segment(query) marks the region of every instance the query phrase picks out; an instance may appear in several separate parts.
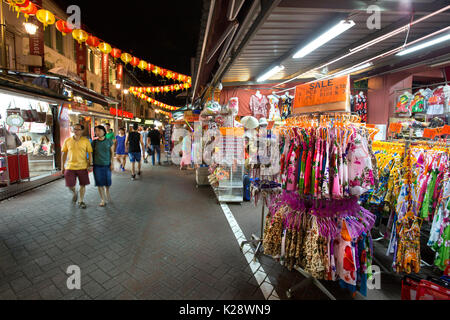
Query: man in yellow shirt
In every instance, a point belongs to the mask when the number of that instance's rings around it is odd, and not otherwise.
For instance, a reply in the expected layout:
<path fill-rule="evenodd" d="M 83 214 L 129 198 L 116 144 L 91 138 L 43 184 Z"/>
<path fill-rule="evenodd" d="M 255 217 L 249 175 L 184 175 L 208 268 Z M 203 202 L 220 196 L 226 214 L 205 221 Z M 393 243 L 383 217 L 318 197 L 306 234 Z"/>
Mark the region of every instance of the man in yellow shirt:
<path fill-rule="evenodd" d="M 78 199 L 76 188 L 76 178 L 78 177 L 80 188 L 80 199 L 79 204 L 80 208 L 85 209 L 86 205 L 84 202 L 84 198 L 86 185 L 90 185 L 88 168 L 93 166 L 92 147 L 90 141 L 85 137 L 81 136 L 85 127 L 81 124 L 77 124 L 72 127 L 72 131 L 74 132 L 74 136 L 66 139 L 64 142 L 62 149 L 62 173 L 65 178 L 66 186 L 72 191 L 73 195 L 72 202 L 76 203 Z"/>

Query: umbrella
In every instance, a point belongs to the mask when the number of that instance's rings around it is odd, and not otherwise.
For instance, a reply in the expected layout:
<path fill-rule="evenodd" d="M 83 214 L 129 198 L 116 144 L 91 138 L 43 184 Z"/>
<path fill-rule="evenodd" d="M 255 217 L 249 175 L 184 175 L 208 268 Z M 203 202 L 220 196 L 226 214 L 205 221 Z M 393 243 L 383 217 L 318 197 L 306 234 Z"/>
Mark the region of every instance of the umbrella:
<path fill-rule="evenodd" d="M 259 122 L 258 121 L 255 117 L 251 116 L 247 116 L 241 119 L 241 124 L 247 129 L 254 129 L 258 127 L 259 126 Z"/>

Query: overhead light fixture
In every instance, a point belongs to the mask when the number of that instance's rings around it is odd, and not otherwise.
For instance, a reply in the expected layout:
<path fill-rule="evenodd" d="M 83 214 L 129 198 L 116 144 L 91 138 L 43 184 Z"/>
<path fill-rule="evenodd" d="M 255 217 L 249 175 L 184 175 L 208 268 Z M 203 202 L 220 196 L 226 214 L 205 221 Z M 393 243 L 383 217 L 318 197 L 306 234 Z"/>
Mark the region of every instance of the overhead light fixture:
<path fill-rule="evenodd" d="M 324 77 L 323 79 L 333 78 L 344 75 L 350 74 L 367 68 L 373 65 L 372 61 L 367 63 L 365 63 L 358 66 L 354 66 L 350 68 L 343 70 L 331 75 Z"/>
<path fill-rule="evenodd" d="M 129 93 L 129 90 L 126 89 L 122 92 L 126 95 Z"/>
<path fill-rule="evenodd" d="M 257 82 L 262 82 L 268 79 L 272 76 L 285 68 L 283 65 L 279 65 L 273 68 L 257 79 Z"/>
<path fill-rule="evenodd" d="M 295 59 L 304 57 L 318 48 L 322 46 L 326 43 L 338 36 L 349 29 L 355 25 L 355 22 L 352 20 L 342 20 L 336 25 L 331 28 L 312 41 L 297 52 L 293 57 Z"/>
<path fill-rule="evenodd" d="M 26 32 L 31 35 L 35 35 L 37 31 L 38 28 L 40 28 L 36 25 L 32 23 L 26 22 L 25 21 L 24 25 Z"/>
<path fill-rule="evenodd" d="M 437 44 L 450 40 L 450 34 L 448 34 L 434 39 L 412 47 L 405 50 L 403 50 L 397 53 L 396 55 L 401 56 L 420 50 Z"/>
<path fill-rule="evenodd" d="M 120 83 L 116 83 L 115 87 L 116 85 L 116 89 L 120 89 L 121 87 Z"/>

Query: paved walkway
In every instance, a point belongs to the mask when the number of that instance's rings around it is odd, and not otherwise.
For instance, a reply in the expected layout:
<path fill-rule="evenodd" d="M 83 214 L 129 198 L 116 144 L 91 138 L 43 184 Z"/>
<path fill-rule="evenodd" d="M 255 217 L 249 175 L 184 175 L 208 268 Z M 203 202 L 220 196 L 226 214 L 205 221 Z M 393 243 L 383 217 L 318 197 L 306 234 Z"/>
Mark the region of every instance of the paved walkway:
<path fill-rule="evenodd" d="M 192 172 L 180 172 L 174 167 L 154 167 L 145 164 L 142 180 L 132 181 L 127 173 L 114 174 L 111 194 L 114 201 L 105 208 L 98 207 L 99 197 L 94 185 L 88 186 L 86 200 L 88 208 L 83 210 L 71 204 L 71 196 L 65 189 L 63 180 L 57 181 L 0 203 L 0 299 L 264 299 L 245 258 L 239 250 L 239 246 L 211 189 L 196 190 Z M 66 284 L 68 276 L 66 270 L 69 265 L 78 265 L 81 269 L 81 290 L 68 290 Z"/>
<path fill-rule="evenodd" d="M 240 231 L 249 240 L 253 234 L 259 234 L 261 207 L 255 208 L 251 203 L 219 205 L 210 186 L 195 188 L 195 176 L 193 171 L 180 171 L 175 167 L 155 167 L 145 164 L 141 180 L 131 181 L 128 173 L 114 173 L 111 194 L 114 201 L 104 208 L 98 207 L 99 199 L 97 189 L 92 185 L 88 187 L 86 201 L 88 208 L 83 210 L 71 204 L 71 195 L 67 192 L 62 179 L 0 203 L 0 299 L 216 299 L 261 300 L 267 297 L 274 298 L 267 290 L 274 290 L 280 299 L 286 299 L 286 290 L 304 279 L 298 272 L 288 270 L 269 257 L 262 256 L 256 266 L 239 249 L 237 238 Z M 370 291 L 368 299 L 399 299 L 400 284 L 386 275 L 382 279 L 383 290 Z M 70 264 L 81 267 L 81 290 L 68 290 L 66 283 L 69 275 L 65 272 Z M 293 299 L 329 299 L 314 286 L 310 285 L 294 293 Z M 326 287 L 337 299 L 352 299 L 350 293 L 332 282 L 325 282 Z M 264 295 L 258 285 L 263 284 Z"/>

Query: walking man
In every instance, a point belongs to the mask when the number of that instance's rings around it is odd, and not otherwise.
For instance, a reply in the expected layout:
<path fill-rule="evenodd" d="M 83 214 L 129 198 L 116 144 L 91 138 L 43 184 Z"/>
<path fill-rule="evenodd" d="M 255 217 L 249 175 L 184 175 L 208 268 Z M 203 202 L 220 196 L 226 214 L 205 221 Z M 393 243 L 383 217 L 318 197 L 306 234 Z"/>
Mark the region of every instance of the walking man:
<path fill-rule="evenodd" d="M 80 208 L 85 209 L 86 205 L 84 202 L 85 191 L 86 185 L 90 185 L 88 168 L 93 166 L 93 152 L 91 144 L 88 138 L 81 136 L 84 130 L 84 126 L 80 124 L 75 124 L 72 129 L 74 136 L 67 138 L 64 142 L 62 149 L 62 174 L 64 174 L 66 186 L 72 191 L 73 195 L 72 202 L 76 203 L 78 199 L 78 195 L 76 189 L 76 180 L 78 176 L 79 186 L 80 184 L 79 205 Z"/>
<path fill-rule="evenodd" d="M 132 170 L 132 175 L 130 179 L 135 180 L 136 176 L 135 165 L 136 161 L 138 164 L 138 171 L 137 173 L 139 177 L 141 174 L 141 158 L 142 152 L 146 152 L 143 149 L 144 146 L 142 136 L 138 131 L 138 124 L 135 122 L 126 137 L 125 144 L 128 150 L 128 153 L 131 164 Z"/>
<path fill-rule="evenodd" d="M 100 207 L 104 207 L 106 203 L 111 201 L 109 190 L 112 183 L 111 175 L 114 165 L 114 143 L 112 139 L 107 139 L 106 136 L 107 133 L 105 127 L 101 126 L 97 126 L 94 128 L 95 134 L 98 138 L 92 142 L 93 155 L 94 165 L 93 170 L 95 182 L 101 198 Z"/>
<path fill-rule="evenodd" d="M 155 153 L 157 153 L 158 166 L 159 165 L 161 165 L 160 158 L 161 151 L 160 149 L 161 139 L 161 135 L 159 131 L 155 129 L 155 128 L 154 124 L 153 126 L 152 124 L 150 132 L 148 134 L 147 143 L 150 147 L 150 149 L 152 156 L 152 161 L 153 167 L 155 164 Z"/>

